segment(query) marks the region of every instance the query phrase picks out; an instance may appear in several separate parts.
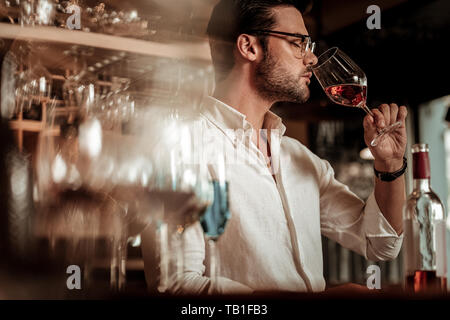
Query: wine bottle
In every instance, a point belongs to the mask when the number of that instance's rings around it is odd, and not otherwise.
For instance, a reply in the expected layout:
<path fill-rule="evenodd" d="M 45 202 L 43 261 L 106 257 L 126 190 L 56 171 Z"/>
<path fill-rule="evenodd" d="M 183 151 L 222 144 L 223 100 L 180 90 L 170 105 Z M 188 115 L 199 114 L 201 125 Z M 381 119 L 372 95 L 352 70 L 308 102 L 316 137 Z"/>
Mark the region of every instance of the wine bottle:
<path fill-rule="evenodd" d="M 408 197 L 403 209 L 403 219 L 405 236 L 404 241 L 404 257 L 405 275 L 406 279 L 405 288 L 409 293 L 442 293 L 446 291 L 446 248 L 445 229 L 446 215 L 444 207 L 440 199 L 432 190 L 430 186 L 430 173 L 429 150 L 427 144 L 416 144 L 412 146 L 413 162 L 413 191 Z"/>

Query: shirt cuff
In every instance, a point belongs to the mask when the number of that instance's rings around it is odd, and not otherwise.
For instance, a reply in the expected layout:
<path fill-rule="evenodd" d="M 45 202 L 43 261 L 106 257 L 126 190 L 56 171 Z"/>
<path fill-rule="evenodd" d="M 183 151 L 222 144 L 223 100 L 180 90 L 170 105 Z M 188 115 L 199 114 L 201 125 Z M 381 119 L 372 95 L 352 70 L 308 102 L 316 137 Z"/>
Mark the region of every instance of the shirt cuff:
<path fill-rule="evenodd" d="M 403 233 L 399 236 L 384 216 L 378 206 L 373 192 L 366 201 L 365 212 L 365 217 L 364 221 L 365 227 L 365 232 L 368 243 L 367 252 L 367 258 L 374 261 L 383 261 L 395 259 L 397 257 L 402 245 L 403 237 Z"/>
<path fill-rule="evenodd" d="M 255 291 L 249 287 L 245 285 L 227 278 L 222 277 L 218 277 L 217 285 L 214 287 L 211 286 L 209 291 L 207 292 L 210 294 L 220 294 L 224 295 L 229 294 L 251 294 Z"/>
<path fill-rule="evenodd" d="M 374 193 L 373 191 L 366 202 L 365 211 L 365 221 L 366 229 L 365 227 L 367 237 L 394 237 L 398 239 L 403 238 L 403 234 L 399 236 L 391 225 L 384 216 L 377 204 Z"/>

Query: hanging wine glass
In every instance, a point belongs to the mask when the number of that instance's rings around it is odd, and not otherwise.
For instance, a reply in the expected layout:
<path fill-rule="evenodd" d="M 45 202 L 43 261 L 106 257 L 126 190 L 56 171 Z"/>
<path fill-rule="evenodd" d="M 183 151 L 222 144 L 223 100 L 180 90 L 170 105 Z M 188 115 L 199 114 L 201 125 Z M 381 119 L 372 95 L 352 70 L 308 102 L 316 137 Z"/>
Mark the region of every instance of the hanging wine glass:
<path fill-rule="evenodd" d="M 13 51 L 14 50 L 9 50 L 5 55 L 2 63 L 1 78 L 1 99 L 0 103 L 1 109 L 1 117 L 5 119 L 11 119 L 16 116 L 18 116 L 18 111 L 17 106 L 19 98 L 17 83 L 21 72 L 19 72 L 20 60 Z"/>
<path fill-rule="evenodd" d="M 24 111 L 29 111 L 33 104 L 38 104 L 44 101 L 49 101 L 51 93 L 52 87 L 52 75 L 43 65 L 38 57 L 35 62 L 32 64 L 30 69 L 26 72 L 25 76 L 27 83 L 28 96 L 24 106 Z"/>
<path fill-rule="evenodd" d="M 84 49 L 75 46 L 69 51 L 66 54 L 73 57 L 73 74 L 66 77 L 63 87 L 63 94 L 66 106 L 76 106 L 88 110 L 90 113 L 98 104 L 100 94 L 99 91 L 99 86 L 97 85 L 98 77 L 89 69 L 87 61 L 88 57 L 93 55 L 92 50 Z"/>
<path fill-rule="evenodd" d="M 21 26 L 29 26 L 33 27 L 37 25 L 53 25 L 56 11 L 55 6 L 52 0 L 20 0 L 20 15 L 19 19 Z"/>
<path fill-rule="evenodd" d="M 23 112 L 26 113 L 30 111 L 34 105 L 49 101 L 52 88 L 52 75 L 43 65 L 40 58 L 42 53 L 39 47 L 28 42 L 18 46 L 16 49 L 16 59 L 19 63 L 19 66 L 16 79 L 16 88 L 15 92 L 17 104 L 17 113 Z"/>

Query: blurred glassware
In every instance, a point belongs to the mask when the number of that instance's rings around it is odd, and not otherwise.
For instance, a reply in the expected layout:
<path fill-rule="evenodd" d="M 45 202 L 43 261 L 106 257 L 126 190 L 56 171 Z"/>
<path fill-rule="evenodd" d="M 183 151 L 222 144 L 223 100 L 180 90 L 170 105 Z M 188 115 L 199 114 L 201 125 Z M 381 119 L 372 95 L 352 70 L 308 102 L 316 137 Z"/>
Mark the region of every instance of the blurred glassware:
<path fill-rule="evenodd" d="M 6 0 L 0 2 L 0 17 L 3 16 L 7 17 L 9 20 L 11 24 L 15 24 L 15 14 L 14 16 L 15 7 L 17 7 L 20 5 L 19 0 L 12 1 Z"/>
<path fill-rule="evenodd" d="M 152 197 L 160 200 L 164 206 L 164 214 L 157 223 L 157 237 L 152 236 L 153 230 L 147 229 L 142 236 L 144 261 L 152 261 L 151 253 L 153 250 L 148 243 L 159 243 L 159 282 L 154 284 L 159 292 L 164 293 L 169 291 L 173 293 L 182 292 L 183 288 L 184 258 L 184 250 L 183 233 L 186 228 L 197 221 L 211 202 L 213 195 L 206 164 L 197 149 L 200 138 L 202 123 L 195 112 L 165 107 L 151 107 L 144 117 L 139 117 L 140 127 L 143 131 L 146 138 L 146 146 L 150 151 L 152 162 L 157 169 L 153 179 L 149 185 Z M 146 271 L 146 276 L 150 277 L 150 272 Z"/>
<path fill-rule="evenodd" d="M 43 210 L 44 225 L 48 225 L 48 220 L 53 227 L 44 228 L 54 244 L 54 234 L 68 237 L 74 248 L 78 245 L 80 236 L 107 237 L 111 245 L 111 289 L 121 290 L 125 287 L 126 275 L 127 240 L 129 236 L 138 233 L 151 222 L 153 213 L 160 210 L 156 201 L 150 202 L 143 187 L 152 172 L 152 165 L 147 159 L 137 137 L 123 135 L 119 132 L 103 130 L 101 122 L 86 108 L 57 108 L 53 107 L 48 110 L 48 121 L 40 139 L 39 147 L 37 173 L 38 200 Z M 93 252 L 93 242 L 86 241 L 85 252 Z M 92 264 L 92 255 L 88 254 L 84 262 L 88 265 Z M 109 207 L 114 208 L 104 213 L 104 209 Z"/>
<path fill-rule="evenodd" d="M 51 0 L 20 0 L 20 13 L 19 18 L 21 26 L 29 26 L 33 27 L 37 25 L 54 25 L 56 11 L 54 2 Z"/>
<path fill-rule="evenodd" d="M 139 38 L 144 38 L 156 34 L 158 28 L 158 24 L 162 18 L 161 16 L 151 16 L 144 18 L 140 17 L 137 9 L 115 11 L 107 8 L 103 1 L 92 8 L 75 0 L 68 1 L 52 0 L 2 0 L 0 3 L 0 17 L 5 16 L 13 25 L 16 21 L 22 26 L 27 26 L 32 27 L 40 25 L 45 26 L 51 26 L 55 25 L 63 28 L 67 28 L 67 19 L 74 12 L 68 8 L 75 5 L 80 7 L 80 14 L 81 30 L 88 32 L 97 32 L 121 36 Z"/>
<path fill-rule="evenodd" d="M 41 62 L 39 56 L 32 64 L 30 61 L 30 66 L 29 70 L 25 73 L 25 79 L 27 79 L 27 83 L 28 95 L 24 95 L 28 98 L 28 103 L 24 105 L 24 109 L 27 111 L 31 109 L 32 104 L 38 104 L 43 101 L 48 101 L 50 98 L 52 87 L 53 82 L 51 73 L 45 68 Z"/>
<path fill-rule="evenodd" d="M 36 24 L 39 25 L 52 25 L 54 24 L 55 14 L 55 5 L 53 0 L 38 0 L 37 2 L 36 13 Z"/>
<path fill-rule="evenodd" d="M 83 108 L 88 112 L 89 112 L 98 105 L 98 101 L 100 96 L 100 89 L 97 84 L 98 78 L 96 74 L 90 71 L 87 61 L 88 57 L 92 56 L 93 52 L 92 50 L 75 46 L 65 53 L 67 55 L 72 56 L 73 60 L 72 67 L 72 74 L 66 77 L 66 80 L 63 85 L 63 95 L 66 106 Z"/>
<path fill-rule="evenodd" d="M 16 99 L 16 114 L 21 112 L 25 113 L 30 112 L 33 105 L 37 105 L 44 101 L 49 101 L 52 89 L 52 74 L 44 66 L 41 62 L 39 48 L 28 42 L 19 45 L 14 52 L 15 60 L 18 64 L 17 76 L 15 81 L 16 85 L 15 93 Z"/>
<path fill-rule="evenodd" d="M 0 95 L 1 99 L 0 103 L 1 109 L 1 117 L 5 119 L 11 119 L 17 114 L 16 105 L 16 83 L 18 75 L 15 74 L 18 72 L 19 62 L 15 54 L 10 50 L 5 54 L 2 64 L 2 71 L 0 83 L 1 85 L 1 93 Z"/>
<path fill-rule="evenodd" d="M 210 206 L 206 209 L 205 214 L 201 216 L 200 221 L 202 227 L 207 241 L 210 259 L 209 264 L 209 275 L 211 280 L 210 293 L 214 294 L 218 294 L 218 279 L 220 272 L 220 265 L 218 259 L 218 254 L 216 244 L 220 236 L 224 233 L 226 225 L 231 216 L 231 213 L 229 209 L 229 184 L 225 179 L 225 167 L 223 154 L 218 154 L 217 160 L 217 164 L 219 172 L 219 179 L 212 182 L 214 190 L 214 200 Z"/>
<path fill-rule="evenodd" d="M 22 27 L 25 26 L 34 26 L 34 22 L 35 22 L 34 18 L 35 12 L 34 4 L 34 0 L 29 0 L 31 1 L 24 0 L 26 1 L 21 1 L 20 6 L 20 13 L 19 20 Z"/>

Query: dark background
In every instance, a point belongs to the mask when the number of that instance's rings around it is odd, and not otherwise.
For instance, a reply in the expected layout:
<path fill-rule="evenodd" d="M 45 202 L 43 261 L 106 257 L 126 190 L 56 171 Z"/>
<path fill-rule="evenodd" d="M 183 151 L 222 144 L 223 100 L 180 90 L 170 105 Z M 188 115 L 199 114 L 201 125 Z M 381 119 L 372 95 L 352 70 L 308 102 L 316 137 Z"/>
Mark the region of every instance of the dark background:
<path fill-rule="evenodd" d="M 450 1 L 443 0 L 429 1 L 349 1 L 312 0 L 311 10 L 305 16 L 305 21 L 315 41 L 319 43 L 318 55 L 329 47 L 337 46 L 349 55 L 366 73 L 368 80 L 368 105 L 373 108 L 382 103 L 406 104 L 409 108 L 410 114 L 417 121 L 415 113 L 420 103 L 444 96 L 450 93 L 448 74 L 449 68 L 447 47 L 450 33 Z M 326 120 L 361 120 L 366 114 L 361 110 L 338 106 L 329 101 L 316 81 L 311 81 L 311 100 L 301 106 L 289 104 L 280 104 L 276 109 L 281 115 L 290 119 L 300 119 L 310 122 L 316 122 Z M 365 12 L 370 4 L 377 4 L 381 9 L 381 29 L 368 30 L 366 20 L 370 15 Z M 418 136 L 417 128 L 414 135 Z"/>

